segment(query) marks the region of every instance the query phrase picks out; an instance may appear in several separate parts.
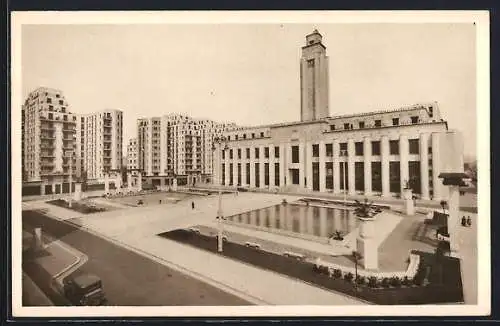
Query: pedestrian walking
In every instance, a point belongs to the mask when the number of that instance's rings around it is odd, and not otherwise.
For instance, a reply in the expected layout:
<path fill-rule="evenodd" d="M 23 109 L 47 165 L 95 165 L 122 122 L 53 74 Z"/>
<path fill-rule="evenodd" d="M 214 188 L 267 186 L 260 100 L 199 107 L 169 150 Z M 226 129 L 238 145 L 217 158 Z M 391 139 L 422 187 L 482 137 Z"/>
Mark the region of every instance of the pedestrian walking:
<path fill-rule="evenodd" d="M 470 216 L 468 216 L 467 221 L 467 226 L 471 227 L 470 226 L 472 225 L 472 221 Z"/>
<path fill-rule="evenodd" d="M 193 211 L 195 209 L 195 205 L 193 200 L 192 202 L 192 206 L 191 204 Z"/>
<path fill-rule="evenodd" d="M 467 220 L 465 216 L 463 216 L 461 222 L 462 226 L 465 226 L 463 227 L 467 226 Z"/>

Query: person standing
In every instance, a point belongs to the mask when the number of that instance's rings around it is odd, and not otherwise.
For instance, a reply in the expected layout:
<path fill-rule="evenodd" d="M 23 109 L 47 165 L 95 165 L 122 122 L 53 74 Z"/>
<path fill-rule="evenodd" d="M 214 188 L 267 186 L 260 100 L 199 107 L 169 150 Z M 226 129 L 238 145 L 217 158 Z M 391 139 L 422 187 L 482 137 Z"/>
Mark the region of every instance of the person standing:
<path fill-rule="evenodd" d="M 196 209 L 195 208 L 194 200 L 193 202 L 192 200 L 192 204 L 191 207 L 192 205 L 192 210 Z"/>
<path fill-rule="evenodd" d="M 472 225 L 472 221 L 470 216 L 468 216 L 467 221 L 467 226 L 471 227 L 470 226 Z"/>

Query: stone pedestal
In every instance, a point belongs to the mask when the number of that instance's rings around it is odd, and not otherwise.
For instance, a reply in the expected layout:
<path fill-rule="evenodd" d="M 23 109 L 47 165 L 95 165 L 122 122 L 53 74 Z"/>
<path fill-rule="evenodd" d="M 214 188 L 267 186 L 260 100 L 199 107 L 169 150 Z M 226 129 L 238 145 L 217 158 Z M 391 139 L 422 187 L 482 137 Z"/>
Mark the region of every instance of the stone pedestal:
<path fill-rule="evenodd" d="M 42 236 L 42 229 L 40 228 L 34 228 L 33 231 L 33 238 L 32 247 L 35 251 L 39 251 L 44 249 L 43 241 Z"/>
<path fill-rule="evenodd" d="M 404 214 L 411 216 L 415 215 L 415 210 L 413 198 L 413 194 L 412 189 L 407 189 L 406 187 L 403 191 L 402 195 L 404 202 Z"/>
<path fill-rule="evenodd" d="M 366 218 L 358 217 L 359 221 L 359 232 L 356 243 L 357 252 L 361 255 L 363 261 L 363 265 L 365 269 L 370 270 L 378 270 L 378 245 L 375 240 L 375 218 Z"/>
<path fill-rule="evenodd" d="M 449 213 L 448 226 L 448 232 L 450 236 L 450 250 L 452 254 L 457 252 L 459 248 L 458 244 L 457 233 L 457 229 L 459 225 L 460 221 L 459 214 L 459 186 L 451 185 L 453 186 L 449 186 L 449 194 L 448 209 Z"/>
<path fill-rule="evenodd" d="M 105 188 L 104 191 L 105 194 L 109 193 L 109 178 L 108 174 L 105 174 L 104 181 Z"/>
<path fill-rule="evenodd" d="M 82 199 L 82 183 L 78 182 L 76 183 L 75 184 L 75 188 L 73 196 L 73 199 L 76 201 L 78 201 Z"/>

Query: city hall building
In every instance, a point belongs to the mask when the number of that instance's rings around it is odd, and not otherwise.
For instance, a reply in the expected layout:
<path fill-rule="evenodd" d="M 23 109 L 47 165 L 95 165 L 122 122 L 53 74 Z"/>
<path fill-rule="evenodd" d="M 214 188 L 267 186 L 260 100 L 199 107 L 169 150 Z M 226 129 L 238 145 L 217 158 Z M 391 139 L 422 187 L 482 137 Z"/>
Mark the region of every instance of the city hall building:
<path fill-rule="evenodd" d="M 321 35 L 317 30 L 306 36 L 306 45 L 302 47 L 302 57 L 300 61 L 301 108 L 301 122 L 295 122 L 260 126 L 225 132 L 223 141 L 216 144 L 216 166 L 214 178 L 217 184 L 228 186 L 246 186 L 251 188 L 272 189 L 278 188 L 284 191 L 306 191 L 324 193 L 391 197 L 400 195 L 404 187 L 410 186 L 418 197 L 424 199 L 440 200 L 448 197 L 447 188 L 439 177 L 441 172 L 463 172 L 463 141 L 460 132 L 449 130 L 447 123 L 441 116 L 437 103 L 425 103 L 389 110 L 339 116 L 329 116 L 328 97 L 328 59 Z"/>

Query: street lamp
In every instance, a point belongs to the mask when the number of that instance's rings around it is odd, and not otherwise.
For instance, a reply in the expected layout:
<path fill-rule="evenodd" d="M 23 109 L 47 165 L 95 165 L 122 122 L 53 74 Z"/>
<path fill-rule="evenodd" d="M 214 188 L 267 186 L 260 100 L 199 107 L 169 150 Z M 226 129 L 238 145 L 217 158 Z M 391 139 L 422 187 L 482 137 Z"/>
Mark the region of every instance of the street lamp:
<path fill-rule="evenodd" d="M 223 225 L 222 221 L 223 217 L 222 202 L 222 189 L 219 188 L 218 197 L 218 209 L 217 213 L 218 225 L 218 234 L 217 238 L 218 242 L 218 246 L 217 249 L 219 253 L 223 253 Z M 223 151 L 227 151 L 228 147 L 224 137 L 216 137 L 218 138 L 214 138 L 214 143 L 220 144 L 224 144 Z M 214 144 L 212 148 L 215 152 L 215 145 Z M 212 171 L 212 176 L 213 174 L 213 169 Z"/>
<path fill-rule="evenodd" d="M 347 204 L 347 191 L 346 178 L 346 174 L 347 162 L 348 161 L 344 160 L 343 177 L 343 183 L 344 201 L 344 206 L 348 205 Z M 340 150 L 340 156 L 345 157 L 346 157 L 347 151 L 345 150 Z"/>
<path fill-rule="evenodd" d="M 355 262 L 355 278 L 354 280 L 356 293 L 359 289 L 358 288 L 357 279 L 358 281 L 358 260 L 362 258 L 360 253 L 356 251 L 353 251 L 352 254 L 353 257 Z"/>

